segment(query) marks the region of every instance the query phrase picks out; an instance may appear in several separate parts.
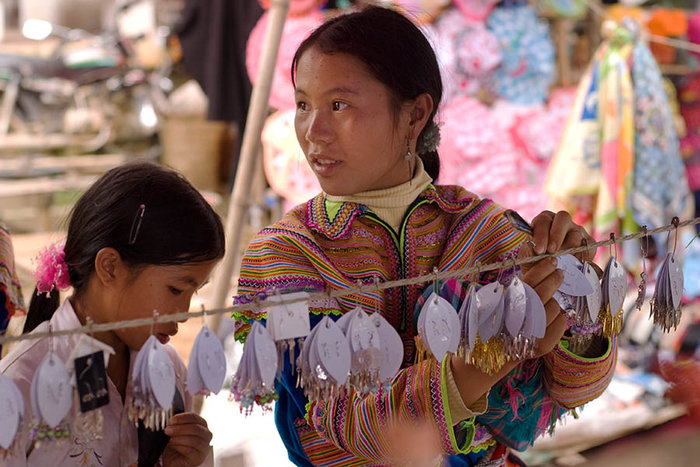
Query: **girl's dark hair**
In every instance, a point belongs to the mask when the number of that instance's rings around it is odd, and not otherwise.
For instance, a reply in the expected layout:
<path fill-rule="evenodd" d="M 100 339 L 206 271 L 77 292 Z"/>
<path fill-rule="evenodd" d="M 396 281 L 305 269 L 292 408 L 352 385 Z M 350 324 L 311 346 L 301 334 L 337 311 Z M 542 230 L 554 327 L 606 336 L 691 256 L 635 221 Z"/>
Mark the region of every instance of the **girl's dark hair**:
<path fill-rule="evenodd" d="M 106 173 L 83 194 L 72 210 L 64 249 L 70 282 L 77 296 L 82 293 L 94 271 L 94 264 L 97 253 L 106 246 L 116 249 L 125 263 L 133 268 L 150 265 L 175 265 L 209 261 L 223 257 L 225 248 L 225 234 L 220 218 L 198 191 L 181 175 L 174 171 L 151 163 L 131 163 L 112 169 Z M 36 291 L 29 308 L 24 332 L 29 332 L 40 323 L 50 318 L 58 306 L 58 294 L 55 290 L 47 298 L 44 293 L 37 296 Z"/>
<path fill-rule="evenodd" d="M 438 63 L 434 52 L 428 41 L 418 28 L 407 18 L 401 14 L 390 9 L 371 6 L 360 11 L 336 17 L 326 22 L 310 34 L 301 44 L 295 54 L 292 64 L 292 79 L 296 87 L 296 70 L 299 59 L 307 49 L 316 46 L 322 53 L 329 54 L 342 53 L 352 55 L 364 63 L 375 78 L 387 86 L 393 94 L 394 107 L 397 112 L 402 103 L 415 98 L 423 93 L 428 93 L 432 98 L 434 107 L 426 125 L 418 138 L 417 147 L 420 147 L 426 133 L 431 130 L 437 131 L 434 117 L 442 97 L 443 88 Z M 419 154 L 424 163 L 425 168 L 434 180 L 438 178 L 440 165 L 437 151 Z"/>

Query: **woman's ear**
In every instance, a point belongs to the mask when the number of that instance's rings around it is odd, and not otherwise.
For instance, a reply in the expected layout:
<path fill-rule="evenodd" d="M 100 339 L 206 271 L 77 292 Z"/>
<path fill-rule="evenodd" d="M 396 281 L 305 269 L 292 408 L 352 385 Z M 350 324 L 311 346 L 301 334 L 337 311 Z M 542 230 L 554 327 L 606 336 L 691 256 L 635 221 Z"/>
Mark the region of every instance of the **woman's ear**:
<path fill-rule="evenodd" d="M 432 97 L 427 93 L 422 93 L 414 100 L 412 106 L 410 114 L 410 130 L 409 138 L 413 140 L 417 139 L 427 122 L 433 110 L 434 106 Z"/>
<path fill-rule="evenodd" d="M 103 286 L 110 286 L 115 284 L 122 275 L 125 266 L 118 251 L 116 249 L 109 247 L 100 249 L 95 258 L 95 275 Z"/>

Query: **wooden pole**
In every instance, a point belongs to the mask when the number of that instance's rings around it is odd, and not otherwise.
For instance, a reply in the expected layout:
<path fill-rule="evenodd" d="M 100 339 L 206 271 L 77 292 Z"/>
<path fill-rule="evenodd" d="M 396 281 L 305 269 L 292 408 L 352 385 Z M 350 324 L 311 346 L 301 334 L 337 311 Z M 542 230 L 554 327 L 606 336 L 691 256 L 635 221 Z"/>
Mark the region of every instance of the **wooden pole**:
<path fill-rule="evenodd" d="M 283 29 L 291 0 L 272 0 L 269 12 L 269 21 L 263 44 L 258 78 L 253 86 L 240 155 L 226 219 L 226 254 L 215 272 L 213 283 L 214 294 L 211 306 L 216 309 L 226 306 L 231 284 L 231 278 L 239 258 L 240 242 L 248 208 L 250 195 L 255 172 L 261 133 L 269 109 L 268 102 Z M 209 325 L 214 332 L 218 332 L 222 313 L 211 317 Z"/>

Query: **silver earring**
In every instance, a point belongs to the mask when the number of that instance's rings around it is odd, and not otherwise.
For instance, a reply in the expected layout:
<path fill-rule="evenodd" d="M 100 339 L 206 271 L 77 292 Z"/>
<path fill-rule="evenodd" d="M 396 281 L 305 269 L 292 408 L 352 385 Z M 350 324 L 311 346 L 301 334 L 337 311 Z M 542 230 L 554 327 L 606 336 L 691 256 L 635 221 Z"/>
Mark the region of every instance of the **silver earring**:
<path fill-rule="evenodd" d="M 406 151 L 407 151 L 404 157 L 405 157 L 405 160 L 410 160 L 413 156 L 413 155 L 410 149 L 409 143 L 409 139 L 407 137 L 406 142 Z"/>

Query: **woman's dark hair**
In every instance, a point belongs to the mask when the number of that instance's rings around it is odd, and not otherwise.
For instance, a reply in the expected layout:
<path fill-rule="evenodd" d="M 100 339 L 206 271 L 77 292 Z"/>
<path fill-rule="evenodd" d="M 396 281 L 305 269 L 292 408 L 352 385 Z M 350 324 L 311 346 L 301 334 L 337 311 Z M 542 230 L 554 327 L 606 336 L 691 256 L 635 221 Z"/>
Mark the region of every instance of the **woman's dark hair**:
<path fill-rule="evenodd" d="M 428 41 L 418 28 L 407 18 L 401 14 L 390 9 L 371 6 L 360 11 L 336 17 L 326 22 L 314 31 L 301 43 L 294 56 L 291 72 L 293 81 L 296 86 L 296 69 L 299 59 L 308 48 L 317 47 L 324 54 L 350 54 L 365 63 L 371 74 L 393 92 L 395 111 L 404 102 L 415 98 L 423 93 L 428 93 L 432 98 L 434 107 L 426 125 L 418 138 L 417 147 L 421 146 L 426 133 L 437 130 L 434 117 L 442 97 L 443 88 L 438 63 L 434 52 Z M 437 150 L 419 154 L 424 163 L 425 168 L 434 180 L 438 178 L 440 165 Z"/>
<path fill-rule="evenodd" d="M 222 258 L 225 250 L 225 234 L 220 218 L 198 191 L 181 175 L 174 171 L 151 163 L 131 163 L 109 170 L 81 196 L 71 213 L 64 250 L 70 281 L 76 295 L 82 293 L 94 271 L 94 264 L 97 253 L 106 246 L 116 249 L 125 263 L 133 268 L 150 265 L 173 265 L 203 262 Z M 36 295 L 31 300 L 24 332 L 29 332 L 40 323 L 50 318 L 58 306 L 58 294 L 55 290 L 48 297 L 44 294 Z"/>

